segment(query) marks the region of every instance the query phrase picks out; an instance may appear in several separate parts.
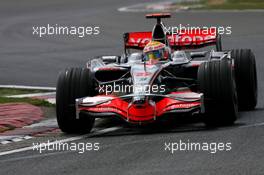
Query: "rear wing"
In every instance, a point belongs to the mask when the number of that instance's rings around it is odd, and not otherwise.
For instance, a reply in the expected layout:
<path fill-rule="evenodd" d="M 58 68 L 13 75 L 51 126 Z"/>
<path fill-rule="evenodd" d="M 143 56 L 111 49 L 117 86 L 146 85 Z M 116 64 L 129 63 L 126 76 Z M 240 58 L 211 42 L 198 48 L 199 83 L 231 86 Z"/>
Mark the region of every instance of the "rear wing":
<path fill-rule="evenodd" d="M 212 45 L 215 45 L 217 51 L 221 51 L 222 49 L 221 40 L 221 36 L 217 34 L 216 30 L 215 28 L 211 28 L 209 29 L 203 29 L 197 30 L 195 29 L 187 31 L 182 31 L 179 33 L 167 33 L 166 36 L 168 44 L 171 48 L 175 50 L 190 49 L 195 49 L 204 47 Z M 124 36 L 124 44 L 125 50 L 130 48 L 135 49 L 143 50 L 147 43 L 152 40 L 152 32 L 131 32 L 129 33 L 125 33 Z"/>

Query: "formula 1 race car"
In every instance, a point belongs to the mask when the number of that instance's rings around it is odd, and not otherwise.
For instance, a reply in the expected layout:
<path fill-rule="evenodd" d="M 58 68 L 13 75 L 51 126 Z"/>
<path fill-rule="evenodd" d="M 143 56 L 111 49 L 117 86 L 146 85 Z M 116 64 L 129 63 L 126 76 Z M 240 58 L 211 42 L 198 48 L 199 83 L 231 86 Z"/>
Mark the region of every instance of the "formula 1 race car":
<path fill-rule="evenodd" d="M 171 15 L 166 13 L 152 14 L 145 16 L 148 18 L 156 18 L 157 22 L 154 27 L 152 32 L 133 32 L 124 34 L 124 47 L 125 53 L 121 56 L 101 56 L 88 60 L 86 68 L 69 68 L 59 74 L 57 85 L 56 100 L 56 108 L 58 125 L 63 132 L 72 133 L 85 133 L 90 132 L 94 124 L 95 118 L 118 117 L 130 123 L 141 124 L 155 121 L 167 117 L 176 118 L 180 116 L 184 116 L 197 115 L 201 117 L 206 125 L 213 126 L 230 125 L 234 123 L 238 116 L 238 110 L 250 110 L 254 109 L 257 103 L 257 81 L 255 57 L 253 53 L 250 49 L 238 49 L 226 51 L 222 50 L 221 38 L 217 33 L 212 30 L 205 32 L 201 29 L 200 31 L 191 31 L 187 33 L 178 33 L 165 31 L 165 27 L 161 21 L 161 18 L 167 18 Z M 216 47 L 216 51 L 212 50 L 208 51 L 191 51 L 191 50 L 211 45 Z M 149 62 L 159 54 L 158 49 L 162 49 L 162 54 L 159 61 Z M 156 51 L 149 54 L 151 49 Z M 149 43 L 155 43 L 150 46 Z"/>

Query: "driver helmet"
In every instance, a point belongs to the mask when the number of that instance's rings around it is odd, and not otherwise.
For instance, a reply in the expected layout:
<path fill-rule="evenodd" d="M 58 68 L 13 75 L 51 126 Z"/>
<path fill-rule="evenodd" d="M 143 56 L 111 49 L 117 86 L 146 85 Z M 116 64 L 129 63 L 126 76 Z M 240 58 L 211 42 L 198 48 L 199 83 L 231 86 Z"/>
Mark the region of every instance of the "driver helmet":
<path fill-rule="evenodd" d="M 144 53 L 145 60 L 152 64 L 154 64 L 160 61 L 161 60 L 167 60 L 168 58 L 168 54 L 166 54 L 167 49 L 165 44 L 162 43 L 157 41 L 150 41 L 145 47 L 143 50 L 143 55 Z"/>

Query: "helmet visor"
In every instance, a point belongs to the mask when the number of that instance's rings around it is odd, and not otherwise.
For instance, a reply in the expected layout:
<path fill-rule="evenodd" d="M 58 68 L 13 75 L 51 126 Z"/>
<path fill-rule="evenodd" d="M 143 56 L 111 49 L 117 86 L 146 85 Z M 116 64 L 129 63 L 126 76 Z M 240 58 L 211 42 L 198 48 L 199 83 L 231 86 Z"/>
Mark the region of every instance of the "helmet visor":
<path fill-rule="evenodd" d="M 153 51 L 146 53 L 146 60 L 155 59 L 156 60 L 157 59 L 161 59 L 162 55 L 160 51 L 161 50 L 155 50 L 157 51 Z"/>

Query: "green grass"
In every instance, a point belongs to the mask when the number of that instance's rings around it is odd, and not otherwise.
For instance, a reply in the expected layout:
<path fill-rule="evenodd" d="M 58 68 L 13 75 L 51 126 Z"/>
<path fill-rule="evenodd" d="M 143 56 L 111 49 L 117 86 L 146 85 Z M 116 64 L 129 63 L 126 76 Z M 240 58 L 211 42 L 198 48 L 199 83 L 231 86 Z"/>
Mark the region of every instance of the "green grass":
<path fill-rule="evenodd" d="M 27 98 L 22 98 L 4 97 L 7 96 L 14 95 L 27 94 L 36 93 L 49 92 L 51 91 L 39 90 L 22 89 L 6 88 L 0 88 L 0 104 L 11 103 L 27 103 L 38 106 L 53 107 L 56 105 L 50 103 L 46 101 L 41 99 Z"/>
<path fill-rule="evenodd" d="M 48 102 L 44 100 L 40 99 L 24 98 L 12 98 L 4 97 L 0 97 L 0 104 L 11 103 L 27 103 L 37 106 L 53 107 L 55 106 L 55 105 Z"/>

